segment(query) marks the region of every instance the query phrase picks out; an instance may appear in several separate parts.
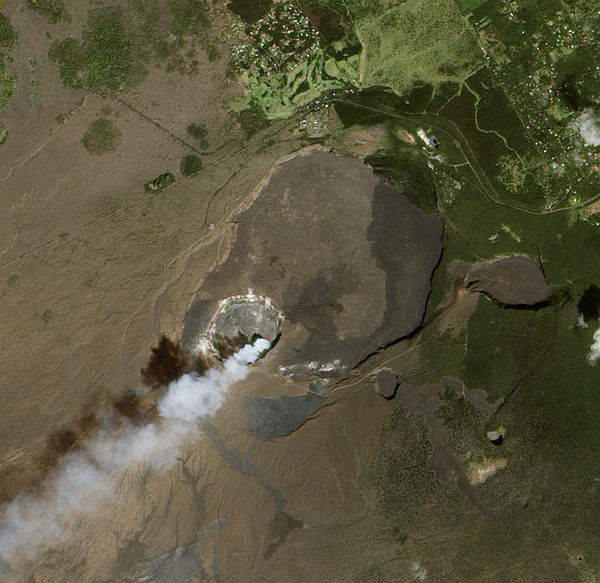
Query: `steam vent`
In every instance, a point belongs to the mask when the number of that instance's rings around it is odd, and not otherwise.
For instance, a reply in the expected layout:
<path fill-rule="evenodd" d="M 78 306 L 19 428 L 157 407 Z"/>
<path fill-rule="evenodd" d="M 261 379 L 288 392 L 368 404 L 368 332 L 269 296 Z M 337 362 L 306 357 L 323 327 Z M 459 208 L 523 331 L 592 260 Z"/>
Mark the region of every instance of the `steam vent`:
<path fill-rule="evenodd" d="M 278 311 L 274 308 L 269 299 L 253 294 L 249 294 L 229 297 L 222 301 L 209 326 L 208 335 L 212 347 L 221 358 L 226 358 L 245 344 L 249 342 L 253 342 L 258 338 L 263 338 L 273 345 L 278 338 L 280 329 L 281 317 Z"/>

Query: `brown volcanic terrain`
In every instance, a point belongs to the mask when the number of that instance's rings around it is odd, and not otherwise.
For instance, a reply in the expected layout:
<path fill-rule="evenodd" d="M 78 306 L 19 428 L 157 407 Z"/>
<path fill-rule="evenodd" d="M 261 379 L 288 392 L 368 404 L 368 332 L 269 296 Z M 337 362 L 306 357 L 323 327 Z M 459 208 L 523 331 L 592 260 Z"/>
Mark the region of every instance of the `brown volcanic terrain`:
<path fill-rule="evenodd" d="M 7 563 L 0 561 L 0 581 L 36 583 L 139 582 L 174 583 L 423 581 L 443 574 L 446 580 L 485 580 L 496 575 L 500 541 L 510 538 L 511 511 L 494 514 L 493 476 L 478 490 L 468 481 L 463 462 L 476 455 L 461 446 L 469 441 L 451 421 L 465 417 L 482 437 L 484 426 L 502 402 L 488 403 L 486 393 L 452 379 L 420 383 L 419 357 L 434 365 L 444 334 L 462 334 L 480 296 L 460 287 L 445 308 L 435 311 L 436 325 L 420 330 L 431 281 L 442 248 L 440 219 L 417 210 L 398 192 L 379 181 L 361 161 L 307 145 L 295 129 L 298 119 L 273 123 L 250 140 L 223 103 L 240 93 L 240 86 L 229 77 L 225 51 L 215 60 L 200 50 L 198 74 L 185 76 L 149 65 L 148 78 L 116 99 L 64 88 L 47 56 L 52 35 L 61 38 L 80 29 L 90 6 L 72 1 L 65 3 L 74 20 L 50 27 L 18 1 L 4 7 L 20 37 L 14 65 L 18 74 L 16 94 L 2 120 L 10 134 L 0 153 L 0 194 L 6 210 L 0 224 L 0 314 L 3 327 L 0 399 L 0 501 L 33 490 L 30 506 L 52 500 L 53 490 L 42 483 L 59 461 L 56 452 L 85 450 L 106 412 L 116 410 L 142 423 L 156 417 L 154 392 L 132 403 L 129 391 L 139 386 L 150 349 L 164 333 L 192 350 L 222 297 L 252 289 L 271 298 L 283 316 L 280 341 L 231 392 L 216 416 L 200 421 L 200 433 L 184 443 L 172 468 L 162 471 L 151 458 L 112 471 L 115 493 L 98 500 L 84 487 L 63 493 L 83 501 L 80 510 L 68 518 L 65 538 L 41 525 Z M 124 135 L 117 151 L 94 157 L 81 144 L 82 135 L 98 117 L 108 117 Z M 177 172 L 181 157 L 197 149 L 185 132 L 190 121 L 207 125 L 210 149 L 202 155 L 204 170 L 186 179 Z M 336 142 L 363 154 L 377 149 L 385 131 L 353 129 Z M 399 379 L 392 402 L 373 390 L 380 370 Z M 145 193 L 143 184 L 169 169 L 177 182 L 160 193 Z M 511 569 L 534 581 L 541 564 L 506 555 Z M 542 528 L 529 542 L 550 556 L 556 553 Z M 121 418 L 102 439 L 108 443 L 130 427 Z M 223 5 L 216 3 L 216 38 L 228 23 Z M 497 457 L 495 446 L 486 441 L 478 446 L 491 465 Z M 510 459 L 500 478 L 514 470 Z M 526 532 L 531 515 L 522 513 Z"/>
<path fill-rule="evenodd" d="M 224 76 L 228 58 L 209 63 L 206 54 L 199 74 L 184 81 L 176 74 L 153 68 L 143 83 L 117 101 L 89 94 L 79 91 L 62 88 L 54 64 L 48 62 L 48 31 L 57 32 L 19 2 L 4 6 L 20 40 L 15 62 L 18 79 L 15 96 L 1 120 L 10 132 L 0 157 L 0 188 L 5 211 L 0 236 L 1 307 L 3 320 L 0 408 L 7 413 L 0 427 L 2 491 L 5 499 L 37 476 L 38 464 L 31 463 L 46 451 L 46 438 L 90 409 L 97 410 L 113 396 L 140 383 L 139 371 L 160 332 L 178 336 L 191 292 L 228 243 L 228 230 L 213 228 L 239 204 L 280 155 L 298 147 L 293 140 L 278 141 L 278 128 L 273 128 L 273 149 L 263 153 L 261 139 L 245 144 L 237 121 L 224 109 L 223 100 L 240 92 L 237 84 Z M 212 154 L 203 157 L 205 168 L 200 174 L 181 181 L 159 194 L 144 194 L 143 184 L 170 167 L 175 172 L 185 148 L 185 124 L 198 120 L 206 122 Z M 124 136 L 117 152 L 93 157 L 82 147 L 81 138 L 90 123 L 107 109 Z M 74 22 L 57 24 L 60 33 L 75 29 L 87 10 L 71 10 Z M 25 66 L 28 58 L 34 58 L 39 67 L 32 73 Z M 36 96 L 29 91 L 31 76 L 35 75 Z M 71 112 L 66 122 L 58 123 L 57 117 Z M 178 95 L 178 105 L 173 107 L 173 95 Z"/>
<path fill-rule="evenodd" d="M 33 13 L 6 6 L 25 51 L 15 60 L 20 79 L 16 95 L 3 121 L 10 132 L 0 160 L 0 176 L 5 213 L 1 254 L 3 337 L 0 442 L 0 482 L 4 501 L 40 482 L 60 451 L 91 431 L 86 427 L 116 396 L 140 384 L 139 371 L 159 333 L 180 336 L 184 317 L 195 294 L 208 294 L 200 285 L 214 265 L 236 257 L 242 227 L 225 219 L 259 193 L 252 190 L 281 156 L 298 149 L 299 141 L 279 132 L 286 124 L 269 128 L 273 143 L 265 150 L 260 136 L 244 144 L 236 121 L 222 108 L 223 96 L 238 90 L 222 73 L 225 62 L 204 63 L 201 76 L 180 85 L 165 72 L 153 69 L 145 82 L 116 100 L 61 88 L 54 67 L 47 63 L 46 27 Z M 348 556 L 345 541 L 332 542 L 332 534 L 366 514 L 369 501 L 359 482 L 380 423 L 390 406 L 367 388 L 327 408 L 283 440 L 259 441 L 252 434 L 267 438 L 287 427 L 293 430 L 325 403 L 323 397 L 269 376 L 279 363 L 268 359 L 246 383 L 239 386 L 218 416 L 203 425 L 203 439 L 187 446 L 178 465 L 166 474 L 135 466 L 118 477 L 118 493 L 101 514 L 73 519 L 71 537 L 30 565 L 25 547 L 1 581 L 123 581 L 149 577 L 154 581 L 234 581 L 269 577 L 275 561 L 290 560 L 308 545 L 331 550 L 332 558 Z M 293 203 L 314 206 L 311 220 L 322 237 L 330 231 L 338 242 L 320 264 L 316 260 L 327 239 L 298 242 L 314 245 L 299 261 L 320 271 L 334 266 L 338 251 L 354 264 L 356 285 L 363 266 L 379 290 L 377 301 L 371 304 L 373 323 L 382 322 L 378 312 L 385 309 L 387 275 L 371 254 L 368 232 L 376 180 L 361 163 L 314 152 L 325 173 L 330 159 L 340 175 L 351 172 L 343 188 L 334 189 L 328 212 L 320 212 L 314 196 L 327 197 L 326 185 Z M 186 122 L 205 119 L 214 154 L 203 156 L 205 170 L 155 195 L 145 195 L 142 184 L 168 168 L 175 170 L 183 153 Z M 86 128 L 107 109 L 124 136 L 117 152 L 98 157 L 88 154 L 79 142 Z M 421 319 L 417 312 L 408 323 L 375 335 L 342 354 L 348 367 L 377 347 L 413 329 Z M 347 314 L 335 314 L 345 333 L 361 330 L 351 313 L 363 318 L 364 294 L 372 289 L 365 284 L 339 299 Z M 415 294 L 422 312 L 430 272 L 439 254 L 439 226 L 432 254 Z M 288 351 L 306 334 L 301 316 L 284 331 L 280 349 Z M 327 566 L 316 561 L 297 574 L 317 581 L 325 570 L 333 575 L 339 568 L 333 560 Z M 212 303 L 247 284 L 258 280 L 212 284 Z M 38 61 L 37 100 L 26 88 L 28 54 Z M 260 253 L 261 231 L 277 233 L 268 221 L 252 218 L 255 253 Z M 281 257 L 294 260 L 293 240 L 284 240 Z M 287 288 L 289 294 L 311 271 L 300 270 Z M 342 214 L 345 196 L 361 207 Z M 280 215 L 272 218 L 279 223 L 286 214 L 263 198 Z M 353 219 L 361 226 L 349 238 Z M 332 226 L 339 217 L 345 221 L 337 231 Z M 292 304 L 278 295 L 283 310 Z M 378 330 L 369 324 L 365 339 Z M 30 541 L 42 551 L 47 542 Z M 183 89 L 196 99 L 185 99 Z M 68 113 L 64 124 L 56 119 Z M 260 273 L 269 282 L 271 272 Z"/>
<path fill-rule="evenodd" d="M 375 350 L 413 332 L 422 322 L 432 273 L 441 253 L 441 224 L 438 217 L 425 215 L 398 193 L 379 181 L 366 166 L 352 158 L 330 154 L 324 149 L 310 149 L 278 166 L 262 186 L 252 206 L 236 217 L 236 239 L 226 260 L 205 278 L 197 294 L 199 304 L 192 307 L 192 320 L 187 327 L 201 331 L 207 324 L 206 317 L 214 312 L 218 300 L 252 289 L 272 299 L 285 315 L 286 325 L 277 348 L 280 372 L 298 379 L 344 377 L 349 369 Z M 193 333 L 185 331 L 186 342 L 193 346 Z M 201 316 L 201 306 L 205 309 L 205 322 Z"/>
<path fill-rule="evenodd" d="M 172 282 L 163 286 L 164 292 L 153 297 L 154 316 L 162 305 L 173 311 L 172 297 L 178 286 L 194 277 L 204 282 L 197 293 L 211 314 L 220 298 L 251 286 L 279 302 L 285 319 L 280 342 L 246 383 L 242 383 L 216 418 L 202 422 L 204 440 L 189 445 L 177 469 L 165 474 L 133 467 L 118 479 L 122 483 L 106 522 L 92 516 L 72 528 L 89 543 L 80 547 L 70 539 L 59 550 L 62 560 L 42 575 L 48 581 L 93 580 L 97 575 L 126 578 L 149 575 L 156 581 L 184 581 L 194 573 L 203 573 L 203 580 L 243 580 L 245 572 L 259 570 L 297 530 L 303 534 L 300 544 L 319 544 L 334 529 L 364 517 L 369 504 L 359 480 L 386 404 L 369 389 L 339 401 L 302 428 L 297 429 L 325 403 L 325 396 L 314 392 L 321 384 L 313 382 L 310 389 L 284 380 L 280 372 L 300 367 L 300 373 L 290 376 L 318 380 L 347 376 L 349 368 L 379 347 L 411 332 L 421 321 L 432 270 L 440 252 L 440 221 L 426 216 L 372 176 L 361 162 L 313 148 L 280 164 L 252 195 L 254 202 L 235 218 L 234 232 L 227 222 L 193 245 Z M 386 238 L 390 256 L 407 267 L 388 273 L 376 254 L 381 250 L 373 243 L 373 224 Z M 307 360 L 315 357 L 310 345 L 319 345 L 325 362 L 339 360 L 333 371 L 312 370 Z M 35 468 L 28 468 L 25 454 L 4 468 L 15 477 L 35 475 Z M 329 274 L 346 255 L 356 277 L 329 280 Z M 302 291 L 302 281 L 313 281 L 320 274 L 327 297 L 323 299 Z M 186 326 L 204 330 L 196 307 L 192 307 Z M 106 548 L 107 530 L 119 533 L 116 545 Z M 342 225 L 334 226 L 344 208 L 357 204 L 362 207 L 345 213 Z M 134 312 L 142 323 L 149 317 L 138 308 Z M 35 415 L 22 410 L 23 420 L 33 422 Z M 58 403 L 68 398 L 64 390 L 53 398 Z M 120 361 L 123 368 L 132 354 L 122 353 Z M 311 288 L 320 295 L 323 284 L 316 281 Z M 339 455 L 340 442 L 348 442 L 345 455 Z M 189 270 L 198 260 L 205 272 Z M 283 442 L 272 440 L 275 436 L 290 434 Z M 339 310 L 329 304 L 328 299 L 338 299 Z M 178 559 L 174 576 L 170 555 Z M 215 261 L 219 264 L 208 276 L 204 275 Z M 133 380 L 123 374 L 121 381 L 125 386 Z M 148 268 L 144 254 L 136 262 Z M 39 577 L 40 567 L 32 567 L 32 576 Z M 273 253 L 279 253 L 281 261 L 272 261 Z M 90 396 L 77 394 L 83 404 Z M 271 270 L 289 275 L 277 278 Z M 117 348 L 109 341 L 103 350 Z M 344 339 L 356 340 L 345 348 Z M 377 213 L 383 197 L 384 212 Z M 190 294 L 194 286 L 178 292 Z M 33 263 L 35 254 L 22 261 Z M 371 271 L 374 278 L 360 278 Z M 372 293 L 380 288 L 378 301 Z M 326 205 L 317 202 L 328 196 Z"/>

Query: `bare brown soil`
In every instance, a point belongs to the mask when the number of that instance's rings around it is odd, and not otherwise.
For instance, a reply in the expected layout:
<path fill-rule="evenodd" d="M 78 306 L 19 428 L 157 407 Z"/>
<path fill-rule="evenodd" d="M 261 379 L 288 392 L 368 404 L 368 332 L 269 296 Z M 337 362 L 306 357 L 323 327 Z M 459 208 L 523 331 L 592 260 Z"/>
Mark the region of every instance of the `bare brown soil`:
<path fill-rule="evenodd" d="M 479 294 L 472 292 L 461 286 L 456 286 L 451 293 L 451 299 L 436 321 L 440 334 L 450 329 L 454 335 L 465 329 L 469 318 L 473 312 L 479 300 Z"/>
<path fill-rule="evenodd" d="M 243 144 L 238 123 L 226 110 L 223 103 L 241 90 L 235 81 L 226 77 L 227 53 L 214 63 L 202 62 L 198 76 L 186 78 L 155 69 L 142 84 L 116 100 L 62 87 L 54 64 L 46 58 L 52 35 L 75 34 L 88 13 L 86 3 L 66 3 L 73 20 L 53 28 L 24 6 L 24 1 L 3 6 L 20 39 L 14 58 L 19 80 L 14 98 L 2 121 L 10 132 L 0 158 L 0 190 L 5 211 L 0 219 L 0 311 L 3 323 L 0 405 L 7 413 L 0 427 L 0 469 L 5 500 L 39 475 L 37 460 L 45 456 L 49 435 L 66 431 L 84 411 L 111 408 L 114 400 L 141 383 L 139 371 L 161 332 L 177 338 L 181 331 L 183 316 L 198 282 L 224 251 L 230 227 L 218 228 L 279 156 L 297 147 L 295 141 L 276 142 L 270 152 L 260 152 L 261 136 L 251 144 Z M 187 148 L 185 126 L 193 121 L 207 124 L 211 151 L 203 156 L 205 170 L 157 194 L 145 195 L 143 184 L 168 169 L 176 170 Z M 116 153 L 91 157 L 80 144 L 83 133 L 105 108 L 124 136 Z M 38 63 L 33 73 L 27 64 L 31 57 Z M 35 78 L 35 96 L 30 90 L 32 74 Z"/>
<path fill-rule="evenodd" d="M 479 462 L 469 462 L 468 467 L 468 472 L 469 482 L 474 485 L 483 483 L 492 476 L 499 470 L 505 468 L 508 462 L 505 458 L 499 458 L 495 460 L 486 458 Z"/>
<path fill-rule="evenodd" d="M 358 127 L 350 129 L 338 138 L 339 142 L 339 147 L 345 151 L 360 156 L 367 156 L 382 148 L 382 140 L 384 139 L 386 130 L 383 126 L 373 126 L 368 128 Z"/>
<path fill-rule="evenodd" d="M 162 335 L 179 338 L 185 314 L 207 275 L 228 258 L 236 233 L 235 215 L 259 194 L 258 185 L 282 157 L 293 155 L 303 144 L 289 129 L 294 121 L 272 125 L 269 148 L 260 134 L 249 143 L 222 103 L 241 90 L 235 80 L 227 79 L 227 54 L 214 62 L 202 61 L 197 77 L 184 78 L 155 68 L 141 85 L 115 99 L 62 88 L 54 65 L 47 60 L 49 37 L 77 33 L 91 3 L 66 1 L 72 21 L 53 28 L 25 8 L 22 0 L 4 6 L 16 29 L 21 43 L 14 60 L 20 78 L 15 98 L 3 121 L 10 133 L 0 158 L 0 191 L 5 211 L 0 219 L 0 315 L 3 327 L 0 398 L 0 500 L 5 501 L 27 490 L 47 497 L 42 482 L 66 454 L 82 446 L 105 416 L 118 420 L 108 427 L 116 433 L 130 422 L 144 424 L 154 420 L 155 394 L 137 392 L 150 351 Z M 308 386 L 272 377 L 276 362 L 267 356 L 246 382 L 234 387 L 219 414 L 203 423 L 201 436 L 186 445 L 172 470 L 159 472 L 150 463 L 132 466 L 115 476 L 116 494 L 101 510 L 73 518 L 66 541 L 55 540 L 34 566 L 28 564 L 25 552 L 15 560 L 15 573 L 25 581 L 75 583 L 109 580 L 295 582 L 338 580 L 353 569 L 364 546 L 364 527 L 378 523 L 371 513 L 376 494 L 364 482 L 381 424 L 395 406 L 375 394 L 369 376 L 328 392 L 327 404 L 287 436 L 261 442 L 247 433 L 246 397 L 302 396 Z M 203 122 L 209 129 L 210 151 L 201 153 L 205 169 L 156 194 L 144 194 L 143 184 L 168 169 L 176 173 L 181 157 L 190 152 L 185 129 L 190 122 Z M 98 116 L 107 114 L 124 135 L 117 152 L 91 157 L 81 145 L 81 136 Z M 159 384 L 203 363 L 181 363 L 177 352 L 167 345 L 145 375 L 147 384 Z M 359 155 L 376 150 L 384 132 L 352 133 L 347 144 Z M 302 344 L 307 337 L 302 327 L 288 322 L 282 333 Z M 37 61 L 35 90 L 31 90 L 29 56 Z M 352 325 L 348 314 L 337 314 L 337 320 Z"/>

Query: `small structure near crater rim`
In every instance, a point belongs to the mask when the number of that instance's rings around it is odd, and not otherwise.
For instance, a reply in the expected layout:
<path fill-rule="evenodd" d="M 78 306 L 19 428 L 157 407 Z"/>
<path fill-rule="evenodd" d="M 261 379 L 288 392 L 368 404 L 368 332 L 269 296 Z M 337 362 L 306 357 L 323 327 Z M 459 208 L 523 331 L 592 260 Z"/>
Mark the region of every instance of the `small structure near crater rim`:
<path fill-rule="evenodd" d="M 258 295 L 249 290 L 247 294 L 231 296 L 222 300 L 209 325 L 206 335 L 209 351 L 221 358 L 226 358 L 241 348 L 245 344 L 253 342 L 258 338 L 262 338 L 268 341 L 272 347 L 279 337 L 282 316 L 274 306 L 269 298 Z"/>

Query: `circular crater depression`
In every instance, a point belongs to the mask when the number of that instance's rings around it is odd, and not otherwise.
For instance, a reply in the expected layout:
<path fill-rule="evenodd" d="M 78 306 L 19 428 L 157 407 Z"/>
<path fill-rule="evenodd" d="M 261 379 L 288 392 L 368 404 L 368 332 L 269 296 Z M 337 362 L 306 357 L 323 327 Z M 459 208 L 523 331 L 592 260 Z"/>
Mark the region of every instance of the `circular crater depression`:
<path fill-rule="evenodd" d="M 209 326 L 208 335 L 209 340 L 216 353 L 222 358 L 227 358 L 246 344 L 253 343 L 258 337 L 269 341 L 271 348 L 277 342 L 280 333 L 281 315 L 268 298 L 249 293 L 250 294 L 229 297 L 222 301 Z"/>

